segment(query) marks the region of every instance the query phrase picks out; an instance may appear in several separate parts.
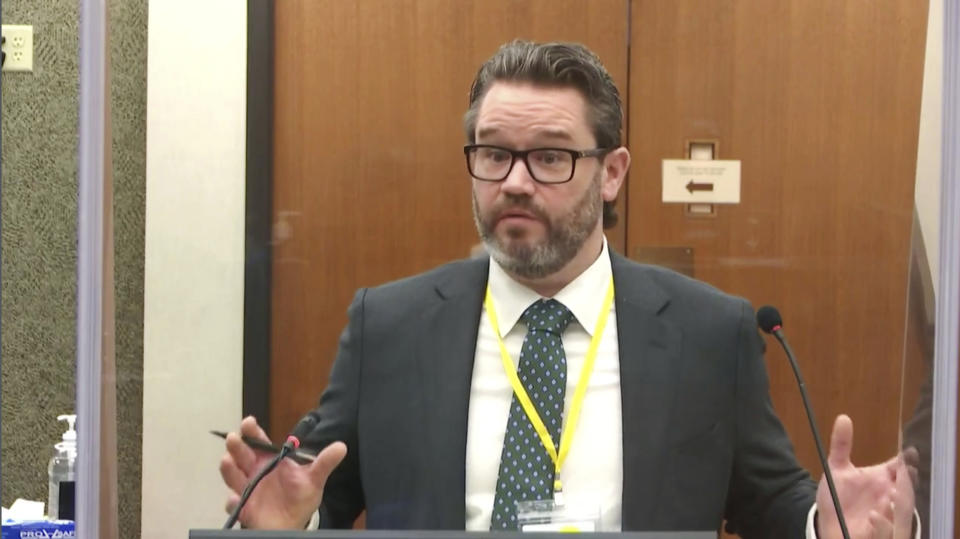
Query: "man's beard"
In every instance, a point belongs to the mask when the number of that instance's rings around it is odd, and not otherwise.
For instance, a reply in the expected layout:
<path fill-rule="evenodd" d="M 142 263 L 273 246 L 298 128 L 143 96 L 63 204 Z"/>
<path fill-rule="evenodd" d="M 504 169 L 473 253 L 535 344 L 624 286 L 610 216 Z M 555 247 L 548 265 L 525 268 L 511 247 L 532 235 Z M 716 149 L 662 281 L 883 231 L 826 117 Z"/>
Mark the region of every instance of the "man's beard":
<path fill-rule="evenodd" d="M 502 202 L 493 206 L 485 217 L 481 218 L 475 192 L 472 197 L 474 220 L 481 238 L 492 258 L 506 271 L 527 279 L 537 279 L 553 274 L 561 269 L 574 258 L 598 223 L 602 209 L 602 201 L 600 195 L 600 173 L 591 180 L 590 187 L 567 214 L 551 219 L 545 210 L 534 205 L 529 196 L 506 195 Z M 510 231 L 506 231 L 506 238 L 502 240 L 494 231 L 501 215 L 507 210 L 522 210 L 531 214 L 544 225 L 547 237 L 535 243 Z"/>

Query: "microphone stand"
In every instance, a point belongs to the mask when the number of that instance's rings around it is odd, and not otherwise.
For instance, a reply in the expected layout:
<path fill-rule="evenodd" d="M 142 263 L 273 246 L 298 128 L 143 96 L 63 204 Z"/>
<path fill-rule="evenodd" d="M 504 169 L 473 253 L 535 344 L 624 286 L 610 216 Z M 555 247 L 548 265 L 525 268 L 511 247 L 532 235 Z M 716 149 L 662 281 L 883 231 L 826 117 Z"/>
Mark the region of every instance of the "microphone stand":
<path fill-rule="evenodd" d="M 832 475 L 826 458 L 824 454 L 823 447 L 818 431 L 814 421 L 814 416 L 796 360 L 790 347 L 778 326 L 769 332 L 774 335 L 783 347 L 798 383 L 806 413 L 813 435 L 820 462 L 823 468 L 828 487 L 836 512 L 841 530 L 844 539 L 850 539 L 850 537 L 839 501 Z"/>

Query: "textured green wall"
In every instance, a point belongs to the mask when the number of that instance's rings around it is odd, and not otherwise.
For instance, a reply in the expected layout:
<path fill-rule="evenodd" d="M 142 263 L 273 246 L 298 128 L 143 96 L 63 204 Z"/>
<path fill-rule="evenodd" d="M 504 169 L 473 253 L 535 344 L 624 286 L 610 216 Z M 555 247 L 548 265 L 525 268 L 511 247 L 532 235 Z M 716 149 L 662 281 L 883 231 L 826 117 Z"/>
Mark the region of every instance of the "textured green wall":
<path fill-rule="evenodd" d="M 7 0 L 2 3 L 3 23 L 34 25 L 34 73 L 3 73 L 2 78 L 2 247 L 2 408 L 2 502 L 6 507 L 17 497 L 46 500 L 46 462 L 62 430 L 55 420 L 56 414 L 74 411 L 76 274 L 78 63 L 78 3 L 59 0 Z M 120 537 L 139 537 L 142 390 L 143 251 L 144 217 L 147 0 L 113 0 L 109 1 L 115 240 L 116 347 L 118 378 L 118 454 Z"/>
<path fill-rule="evenodd" d="M 146 133 L 147 20 L 148 0 L 110 0 L 108 4 L 110 21 L 111 98 L 114 199 L 116 334 L 119 503 L 120 537 L 126 539 L 140 537 L 143 367 L 143 329 Z"/>
<path fill-rule="evenodd" d="M 2 82 L 2 224 L 2 336 L 2 472 L 2 502 L 7 507 L 16 496 L 46 501 L 47 483 L 46 462 L 61 431 L 55 416 L 74 411 L 76 278 L 78 59 L 77 3 L 54 0 L 9 0 L 2 2 L 4 24 L 30 24 L 34 26 L 34 73 L 2 73 Z"/>

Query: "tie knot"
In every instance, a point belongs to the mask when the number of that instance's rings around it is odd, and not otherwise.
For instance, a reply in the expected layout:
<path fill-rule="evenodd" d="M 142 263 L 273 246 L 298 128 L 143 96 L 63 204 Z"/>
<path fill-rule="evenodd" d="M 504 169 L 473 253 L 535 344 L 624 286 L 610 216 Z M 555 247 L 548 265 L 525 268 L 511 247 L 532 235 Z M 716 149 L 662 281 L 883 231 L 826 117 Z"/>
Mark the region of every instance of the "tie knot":
<path fill-rule="evenodd" d="M 553 299 L 547 300 L 539 300 L 528 307 L 521 317 L 528 327 L 528 331 L 538 330 L 550 332 L 560 336 L 573 318 L 572 313 L 561 303 Z"/>

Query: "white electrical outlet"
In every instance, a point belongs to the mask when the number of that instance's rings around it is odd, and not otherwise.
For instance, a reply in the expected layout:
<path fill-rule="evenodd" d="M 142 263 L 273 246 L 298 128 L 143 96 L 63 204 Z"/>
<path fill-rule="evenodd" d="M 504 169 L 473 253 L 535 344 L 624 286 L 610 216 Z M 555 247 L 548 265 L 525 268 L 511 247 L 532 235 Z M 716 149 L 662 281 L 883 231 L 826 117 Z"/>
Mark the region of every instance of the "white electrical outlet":
<path fill-rule="evenodd" d="M 3 71 L 33 71 L 33 27 L 29 25 L 2 25 L 2 33 L 3 43 L 0 47 L 5 55 L 2 68 Z"/>

